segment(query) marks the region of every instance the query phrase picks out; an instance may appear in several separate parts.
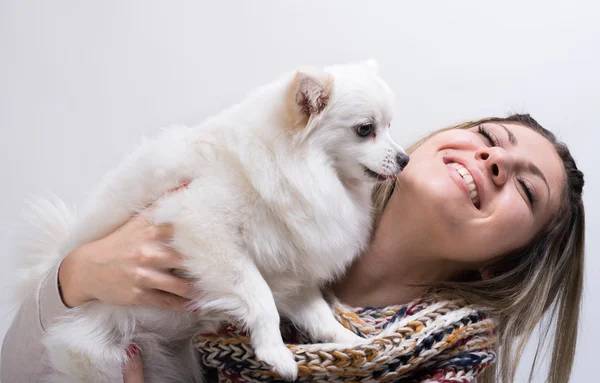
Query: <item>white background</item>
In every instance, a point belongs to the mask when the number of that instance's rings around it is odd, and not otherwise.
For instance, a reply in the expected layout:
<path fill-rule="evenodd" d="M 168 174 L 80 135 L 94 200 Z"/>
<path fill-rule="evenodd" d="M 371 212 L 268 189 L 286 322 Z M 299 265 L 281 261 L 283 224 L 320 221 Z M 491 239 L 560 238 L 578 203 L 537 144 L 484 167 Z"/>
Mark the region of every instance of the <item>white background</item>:
<path fill-rule="evenodd" d="M 427 132 L 455 122 L 511 112 L 527 112 L 567 142 L 586 177 L 585 198 L 587 213 L 587 255 L 584 310 L 573 382 L 596 380 L 598 366 L 596 353 L 600 338 L 600 327 L 594 318 L 600 315 L 600 267 L 598 230 L 600 185 L 598 153 L 600 96 L 600 29 L 598 5 L 591 1 L 506 1 L 498 2 L 464 1 L 211 1 L 50 1 L 0 0 L 0 289 L 0 338 L 4 335 L 13 313 L 8 305 L 16 255 L 13 236 L 25 198 L 49 190 L 71 203 L 78 205 L 106 171 L 115 165 L 143 133 L 153 133 L 166 123 L 196 123 L 241 99 L 249 90 L 299 66 L 341 63 L 373 57 L 379 61 L 381 72 L 399 97 L 393 135 L 404 146 Z M 528 349 L 516 381 L 525 382 L 533 348 Z"/>

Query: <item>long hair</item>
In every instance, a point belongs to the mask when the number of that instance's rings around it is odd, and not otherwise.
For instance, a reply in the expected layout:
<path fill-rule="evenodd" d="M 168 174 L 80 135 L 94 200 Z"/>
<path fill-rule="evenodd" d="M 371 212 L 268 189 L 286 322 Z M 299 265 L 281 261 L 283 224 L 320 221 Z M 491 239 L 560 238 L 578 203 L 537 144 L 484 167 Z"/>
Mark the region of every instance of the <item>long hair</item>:
<path fill-rule="evenodd" d="M 468 281 L 444 282 L 429 288 L 428 296 L 463 300 L 471 304 L 485 308 L 497 321 L 499 334 L 498 363 L 486 369 L 478 379 L 479 383 L 513 382 L 517 366 L 526 344 L 537 325 L 542 322 L 542 330 L 530 376 L 531 381 L 541 351 L 549 334 L 553 340 L 552 358 L 547 381 L 551 383 L 568 382 L 575 353 L 582 293 L 584 265 L 584 208 L 582 198 L 584 178 L 565 144 L 558 141 L 554 134 L 544 128 L 527 114 L 517 114 L 504 118 L 486 118 L 475 121 L 470 121 L 435 131 L 412 145 L 407 150 L 408 155 L 431 137 L 443 131 L 454 129 L 468 129 L 487 122 L 510 122 L 523 125 L 540 134 L 552 143 L 564 166 L 566 177 L 561 194 L 559 209 L 547 225 L 527 246 L 503 257 L 494 264 L 486 268 L 487 279 L 475 278 Z M 375 223 L 379 221 L 394 188 L 394 180 L 376 186 L 373 195 Z"/>

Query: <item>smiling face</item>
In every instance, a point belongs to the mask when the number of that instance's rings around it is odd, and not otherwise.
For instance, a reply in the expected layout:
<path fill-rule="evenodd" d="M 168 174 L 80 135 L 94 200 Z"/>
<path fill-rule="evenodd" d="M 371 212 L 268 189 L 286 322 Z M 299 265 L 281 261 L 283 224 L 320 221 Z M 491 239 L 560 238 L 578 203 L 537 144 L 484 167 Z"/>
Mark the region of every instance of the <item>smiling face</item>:
<path fill-rule="evenodd" d="M 558 207 L 565 180 L 565 175 L 562 163 L 553 146 L 547 139 L 529 128 L 516 123 L 496 123 L 488 122 L 466 130 L 454 129 L 439 133 L 427 140 L 412 153 L 410 163 L 398 178 L 399 193 L 394 193 L 391 198 L 401 198 L 418 206 L 430 227 L 434 251 L 449 259 L 462 262 L 483 263 L 522 247 L 531 241 L 550 219 Z"/>

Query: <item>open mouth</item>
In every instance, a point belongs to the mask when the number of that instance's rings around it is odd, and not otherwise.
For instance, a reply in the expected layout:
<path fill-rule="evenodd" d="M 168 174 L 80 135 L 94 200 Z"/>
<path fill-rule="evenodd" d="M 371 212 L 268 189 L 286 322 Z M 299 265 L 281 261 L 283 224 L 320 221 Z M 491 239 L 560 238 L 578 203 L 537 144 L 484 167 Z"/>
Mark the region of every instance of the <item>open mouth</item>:
<path fill-rule="evenodd" d="M 466 167 L 459 163 L 455 162 L 451 160 L 444 159 L 445 164 L 451 168 L 459 175 L 458 179 L 461 180 L 464 186 L 460 187 L 467 193 L 473 204 L 477 209 L 480 209 L 480 200 L 477 185 L 474 178 L 470 172 Z"/>
<path fill-rule="evenodd" d="M 366 174 L 377 181 L 383 181 L 389 179 L 395 178 L 396 174 L 389 175 L 387 174 L 381 174 L 374 171 L 368 168 L 363 165 L 364 170 L 365 174 Z"/>

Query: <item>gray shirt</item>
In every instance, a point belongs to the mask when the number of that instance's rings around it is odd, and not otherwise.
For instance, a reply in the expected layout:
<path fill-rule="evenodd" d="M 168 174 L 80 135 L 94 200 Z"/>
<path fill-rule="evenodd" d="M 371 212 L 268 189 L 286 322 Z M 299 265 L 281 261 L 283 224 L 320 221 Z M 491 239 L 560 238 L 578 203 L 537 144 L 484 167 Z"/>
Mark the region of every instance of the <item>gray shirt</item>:
<path fill-rule="evenodd" d="M 58 288 L 58 266 L 51 270 L 49 274 L 28 293 L 5 336 L 0 357 L 0 381 L 5 383 L 40 382 L 48 361 L 48 356 L 41 341 L 46 330 L 53 320 L 63 315 L 68 309 L 62 301 Z"/>

